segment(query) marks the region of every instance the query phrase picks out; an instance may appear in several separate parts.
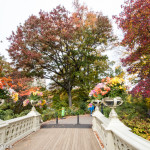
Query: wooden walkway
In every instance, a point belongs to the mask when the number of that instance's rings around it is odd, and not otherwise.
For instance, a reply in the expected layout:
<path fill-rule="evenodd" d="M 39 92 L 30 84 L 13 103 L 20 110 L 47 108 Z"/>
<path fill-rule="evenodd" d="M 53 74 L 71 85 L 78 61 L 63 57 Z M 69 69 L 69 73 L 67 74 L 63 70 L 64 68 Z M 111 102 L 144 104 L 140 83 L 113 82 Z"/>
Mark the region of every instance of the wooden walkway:
<path fill-rule="evenodd" d="M 65 119 L 59 119 L 59 125 L 55 126 L 55 120 L 44 123 L 42 124 L 43 128 L 42 128 L 36 132 L 33 133 L 14 145 L 11 149 L 12 150 L 100 150 L 100 147 L 94 134 L 91 128 L 92 118 L 91 116 L 87 115 L 83 116 L 80 116 L 80 125 L 76 125 L 77 121 L 77 117 L 76 116 L 72 117 L 69 117 Z"/>

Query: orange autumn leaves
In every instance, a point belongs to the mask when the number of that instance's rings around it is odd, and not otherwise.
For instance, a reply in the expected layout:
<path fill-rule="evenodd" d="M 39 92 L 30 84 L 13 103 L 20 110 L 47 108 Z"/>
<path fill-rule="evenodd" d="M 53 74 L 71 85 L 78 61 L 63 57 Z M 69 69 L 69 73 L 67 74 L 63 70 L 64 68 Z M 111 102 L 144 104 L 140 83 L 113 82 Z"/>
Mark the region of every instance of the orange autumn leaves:
<path fill-rule="evenodd" d="M 12 98 L 14 102 L 18 101 L 18 93 L 16 92 L 12 89 L 11 90 L 12 84 L 12 79 L 10 77 L 6 78 L 7 77 L 1 77 L 0 80 L 0 89 L 7 90 L 8 90 L 9 93 L 11 98 Z"/>
<path fill-rule="evenodd" d="M 30 100 L 31 95 L 34 96 L 35 96 L 35 99 L 33 100 L 37 100 L 37 105 L 35 106 L 42 106 L 46 104 L 46 100 L 43 99 L 43 94 L 38 87 L 31 87 L 27 84 L 28 83 L 24 84 L 26 80 L 27 83 L 27 79 L 20 79 L 13 81 L 12 80 L 9 76 L 9 78 L 3 77 L 1 77 L 0 80 L 0 89 L 5 90 L 7 90 L 11 99 L 14 101 L 12 102 L 17 102 L 21 97 L 25 97 L 29 98 L 23 101 L 23 106 L 25 106 L 29 104 L 29 101 L 31 104 L 31 98 Z M 17 91 L 19 92 L 16 92 Z"/>
<path fill-rule="evenodd" d="M 9 76 L 9 78 L 4 77 L 0 77 L 0 89 L 3 89 L 5 87 L 11 87 L 12 85 L 12 80 Z"/>

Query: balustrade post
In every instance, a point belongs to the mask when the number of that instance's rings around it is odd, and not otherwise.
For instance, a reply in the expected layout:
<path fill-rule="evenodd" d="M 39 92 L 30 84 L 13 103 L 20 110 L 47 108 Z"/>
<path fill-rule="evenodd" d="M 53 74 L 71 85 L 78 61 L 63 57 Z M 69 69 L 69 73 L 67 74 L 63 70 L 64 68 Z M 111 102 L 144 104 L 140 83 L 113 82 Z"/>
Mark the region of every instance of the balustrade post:
<path fill-rule="evenodd" d="M 108 150 L 115 150 L 114 140 L 112 135 L 112 131 L 110 130 L 106 130 L 107 134 L 106 135 L 107 139 L 107 143 L 106 148 Z"/>
<path fill-rule="evenodd" d="M 35 107 L 33 105 L 32 109 L 28 114 L 29 116 L 33 116 L 33 131 L 38 131 L 36 130 L 40 129 L 41 122 L 40 124 L 41 120 L 41 114 L 40 113 L 36 111 Z"/>
<path fill-rule="evenodd" d="M 92 127 L 93 131 L 97 131 L 97 126 L 96 117 L 99 116 L 102 118 L 105 116 L 99 111 L 99 108 L 97 104 L 94 112 L 93 111 L 92 118 Z"/>
<path fill-rule="evenodd" d="M 112 134 L 113 129 L 117 129 L 115 128 L 120 129 L 127 131 L 131 129 L 129 128 L 122 123 L 118 118 L 118 116 L 114 108 L 113 107 L 109 115 L 109 119 L 110 121 L 106 128 L 107 134 L 107 148 L 108 150 L 115 149 L 115 144 L 114 146 L 115 140 Z"/>
<path fill-rule="evenodd" d="M 96 131 L 96 118 L 97 117 L 93 116 L 92 123 L 92 130 L 95 131 Z"/>
<path fill-rule="evenodd" d="M 4 143 L 6 138 L 6 128 L 8 125 L 8 123 L 4 122 L 6 121 L 0 120 L 0 150 L 5 150 L 6 146 Z"/>

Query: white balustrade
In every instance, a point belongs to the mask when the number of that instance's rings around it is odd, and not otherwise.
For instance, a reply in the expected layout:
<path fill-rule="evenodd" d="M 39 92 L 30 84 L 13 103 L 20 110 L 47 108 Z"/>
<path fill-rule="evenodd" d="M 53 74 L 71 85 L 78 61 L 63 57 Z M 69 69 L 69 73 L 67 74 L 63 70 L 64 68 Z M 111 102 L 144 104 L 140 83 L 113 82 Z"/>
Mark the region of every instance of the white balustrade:
<path fill-rule="evenodd" d="M 95 111 L 92 116 L 93 116 L 93 120 L 92 122 L 93 128 L 92 126 L 93 130 L 94 131 L 98 134 L 100 141 L 103 145 L 104 147 L 101 146 L 101 144 L 100 145 L 101 149 L 106 150 L 150 150 L 150 141 L 147 140 L 131 132 L 131 129 L 124 125 L 117 117 L 115 110 L 113 109 L 111 113 L 109 118 L 107 118 L 98 110 Z"/>
<path fill-rule="evenodd" d="M 13 119 L 12 119 L 5 121 L 0 120 L 0 150 L 5 150 L 7 148 L 11 147 L 14 143 L 23 138 L 31 133 L 40 129 L 41 121 L 41 114 L 40 114 L 36 111 L 34 107 L 33 107 L 31 111 L 26 116 L 20 117 Z"/>

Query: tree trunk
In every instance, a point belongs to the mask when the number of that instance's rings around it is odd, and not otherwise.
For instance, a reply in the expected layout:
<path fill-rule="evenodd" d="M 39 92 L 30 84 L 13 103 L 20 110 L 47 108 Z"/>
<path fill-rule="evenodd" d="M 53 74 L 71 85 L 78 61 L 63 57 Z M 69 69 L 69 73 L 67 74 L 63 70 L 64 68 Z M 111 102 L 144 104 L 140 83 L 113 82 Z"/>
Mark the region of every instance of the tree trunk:
<path fill-rule="evenodd" d="M 69 105 L 70 108 L 72 106 L 72 102 L 71 91 L 68 91 L 68 95 Z"/>
<path fill-rule="evenodd" d="M 70 82 L 69 80 L 68 90 L 68 94 L 69 106 L 70 108 L 72 105 L 72 100 L 71 91 Z"/>

